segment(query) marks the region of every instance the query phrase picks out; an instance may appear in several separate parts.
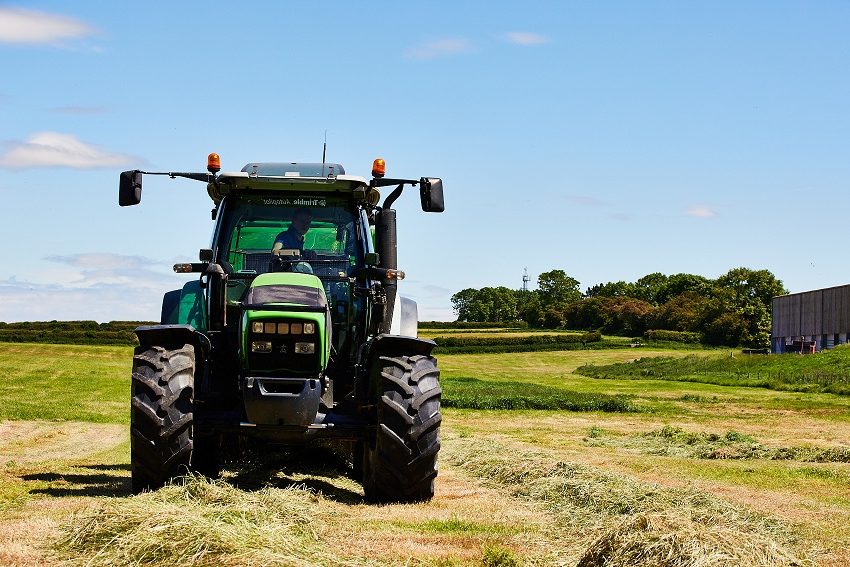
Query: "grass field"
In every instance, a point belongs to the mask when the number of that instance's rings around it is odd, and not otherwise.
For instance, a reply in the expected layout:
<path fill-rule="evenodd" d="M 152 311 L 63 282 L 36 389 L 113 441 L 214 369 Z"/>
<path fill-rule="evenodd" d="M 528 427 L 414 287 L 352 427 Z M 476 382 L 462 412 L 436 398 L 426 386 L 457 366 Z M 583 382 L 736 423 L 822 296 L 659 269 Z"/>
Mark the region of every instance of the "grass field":
<path fill-rule="evenodd" d="M 0 344 L 0 564 L 51 564 L 346 565 L 787 565 L 798 564 L 843 565 L 850 564 L 850 398 L 828 393 L 800 392 L 625 376 L 597 379 L 575 373 L 587 364 L 603 367 L 643 357 L 729 356 L 705 351 L 632 349 L 440 356 L 445 400 L 442 452 L 435 499 L 424 504 L 372 506 L 362 502 L 362 491 L 338 462 L 322 454 L 281 454 L 264 465 L 247 464 L 226 471 L 223 483 L 196 479 L 143 496 L 129 496 L 128 394 L 131 347 Z M 487 399 L 496 408 L 511 404 L 512 409 L 476 409 Z"/>

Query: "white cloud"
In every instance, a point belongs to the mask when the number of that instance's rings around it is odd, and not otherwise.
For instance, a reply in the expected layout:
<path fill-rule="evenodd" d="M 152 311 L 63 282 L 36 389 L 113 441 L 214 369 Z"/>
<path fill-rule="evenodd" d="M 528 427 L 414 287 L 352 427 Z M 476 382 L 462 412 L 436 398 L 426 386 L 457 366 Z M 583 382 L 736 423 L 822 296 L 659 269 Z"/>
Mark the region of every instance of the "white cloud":
<path fill-rule="evenodd" d="M 703 206 L 696 206 L 687 210 L 687 215 L 702 218 L 714 218 L 718 216 L 717 212 L 710 208 Z"/>
<path fill-rule="evenodd" d="M 72 135 L 54 132 L 42 132 L 32 134 L 29 139 L 23 142 L 11 143 L 8 151 L 0 155 L 0 167 L 16 169 L 55 167 L 67 167 L 80 169 L 110 168 L 135 163 L 139 163 L 139 159 L 128 155 L 116 153 L 84 143 Z"/>
<path fill-rule="evenodd" d="M 87 23 L 68 16 L 5 6 L 0 8 L 0 43 L 33 44 L 57 44 L 64 40 L 78 39 L 90 36 L 95 33 L 95 29 Z"/>
<path fill-rule="evenodd" d="M 63 256 L 56 255 L 46 257 L 45 260 L 66 264 L 77 268 L 90 269 L 138 268 L 140 266 L 148 266 L 162 263 L 152 259 L 139 256 L 133 256 L 110 253 L 80 253 L 76 254 Z"/>
<path fill-rule="evenodd" d="M 49 262 L 64 264 L 60 272 L 46 267 L 41 273 L 40 282 L 18 280 L 13 276 L 0 282 L 0 321 L 75 320 L 94 320 L 103 322 L 113 320 L 155 320 L 159 318 L 162 297 L 165 292 L 182 287 L 188 277 L 174 274 L 165 262 L 143 257 L 104 253 L 84 253 L 65 256 L 51 256 L 44 259 Z"/>
<path fill-rule="evenodd" d="M 160 316 L 162 292 L 119 285 L 104 285 L 87 288 L 76 288 L 55 284 L 42 284 L 9 280 L 4 281 L 0 280 L 0 322 L 66 320 L 92 320 L 103 322 L 114 320 L 134 320 L 147 321 L 158 320 Z"/>
<path fill-rule="evenodd" d="M 550 42 L 550 39 L 545 36 L 531 32 L 522 32 L 515 31 L 505 33 L 505 39 L 509 42 L 518 45 L 528 46 L 545 44 Z"/>
<path fill-rule="evenodd" d="M 472 50 L 472 47 L 468 40 L 461 38 L 444 38 L 435 40 L 414 48 L 409 49 L 406 56 L 416 59 L 433 59 L 439 57 L 468 52 Z"/>

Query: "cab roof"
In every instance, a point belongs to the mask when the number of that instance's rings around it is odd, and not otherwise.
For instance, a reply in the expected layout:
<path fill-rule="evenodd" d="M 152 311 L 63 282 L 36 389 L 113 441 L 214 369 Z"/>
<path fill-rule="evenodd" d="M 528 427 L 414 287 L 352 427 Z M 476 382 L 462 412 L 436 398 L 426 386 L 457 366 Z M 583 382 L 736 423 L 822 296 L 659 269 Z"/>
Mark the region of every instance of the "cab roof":
<path fill-rule="evenodd" d="M 234 192 L 269 191 L 317 192 L 325 193 L 330 192 L 344 193 L 363 192 L 368 188 L 369 183 L 365 178 L 358 176 L 346 175 L 343 166 L 339 164 L 325 163 L 256 162 L 247 164 L 240 172 L 222 172 L 216 177 L 222 194 Z"/>
<path fill-rule="evenodd" d="M 256 176 L 293 176 L 316 177 L 326 177 L 329 175 L 345 175 L 344 167 L 340 164 L 334 163 L 262 162 L 253 162 L 245 165 L 241 171 Z"/>

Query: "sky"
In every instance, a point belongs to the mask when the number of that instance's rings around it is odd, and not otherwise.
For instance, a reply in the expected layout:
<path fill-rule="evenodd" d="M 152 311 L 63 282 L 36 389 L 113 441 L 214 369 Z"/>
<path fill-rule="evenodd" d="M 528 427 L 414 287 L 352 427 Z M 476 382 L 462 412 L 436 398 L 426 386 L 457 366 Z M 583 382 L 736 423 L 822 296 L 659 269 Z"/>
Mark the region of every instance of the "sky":
<path fill-rule="evenodd" d="M 343 164 L 348 173 L 368 177 L 374 157 L 386 159 L 388 177 L 441 177 L 444 184 L 446 213 L 422 213 L 414 191 L 398 199 L 399 267 L 408 274 L 400 289 L 418 302 L 421 320 L 453 320 L 450 295 L 464 288 L 502 285 L 520 289 L 525 268 L 534 289 L 539 273 L 560 268 L 587 287 L 608 281 L 633 281 L 649 273 L 692 273 L 714 278 L 737 266 L 770 270 L 793 292 L 850 283 L 844 232 L 850 199 L 850 1 L 604 2 L 88 2 L 0 2 L 0 238 L 5 250 L 0 275 L 0 321 L 67 320 L 157 320 L 163 294 L 195 276 L 173 274 L 173 263 L 195 260 L 212 235 L 211 203 L 202 183 L 147 176 L 140 206 L 120 208 L 116 201 L 121 170 L 205 171 L 207 153 L 220 153 L 223 171 L 237 171 L 251 161 L 320 161 L 326 131 L 329 161 Z"/>

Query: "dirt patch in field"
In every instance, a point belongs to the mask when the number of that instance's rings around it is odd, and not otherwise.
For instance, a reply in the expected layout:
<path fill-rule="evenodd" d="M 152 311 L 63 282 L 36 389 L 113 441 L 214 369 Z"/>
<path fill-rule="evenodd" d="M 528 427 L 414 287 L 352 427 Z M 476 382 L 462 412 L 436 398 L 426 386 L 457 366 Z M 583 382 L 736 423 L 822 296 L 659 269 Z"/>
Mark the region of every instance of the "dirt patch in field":
<path fill-rule="evenodd" d="M 413 562 L 432 565 L 434 561 L 450 559 L 468 564 L 481 561 L 484 547 L 496 545 L 532 562 L 554 556 L 550 538 L 547 534 L 554 526 L 551 515 L 540 507 L 518 501 L 508 495 L 486 487 L 480 482 L 465 475 L 460 475 L 450 467 L 442 466 L 438 479 L 434 500 L 425 504 L 391 505 L 376 506 L 365 504 L 350 506 L 334 505 L 336 512 L 348 517 L 354 526 L 329 539 L 342 556 L 351 555 L 365 559 L 384 558 L 390 562 L 406 564 Z"/>

